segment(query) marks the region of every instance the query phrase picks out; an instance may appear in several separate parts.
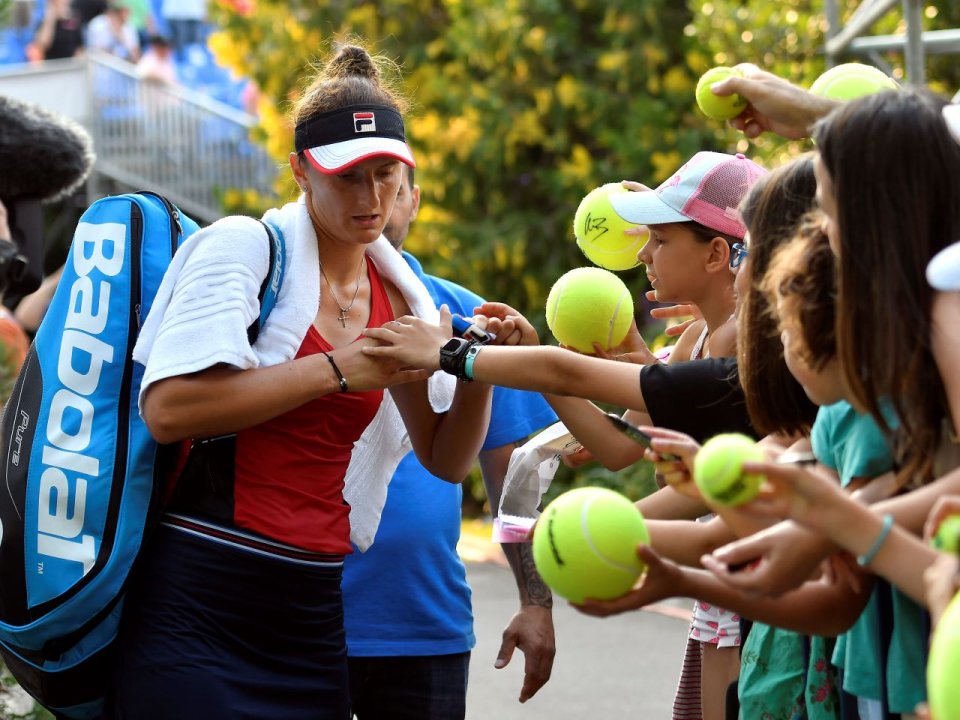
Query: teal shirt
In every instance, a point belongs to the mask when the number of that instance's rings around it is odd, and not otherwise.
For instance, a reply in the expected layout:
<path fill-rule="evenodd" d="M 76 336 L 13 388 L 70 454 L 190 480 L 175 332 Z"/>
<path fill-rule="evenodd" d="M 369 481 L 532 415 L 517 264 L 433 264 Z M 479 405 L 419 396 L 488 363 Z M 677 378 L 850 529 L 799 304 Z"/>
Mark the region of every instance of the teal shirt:
<path fill-rule="evenodd" d="M 842 401 L 820 409 L 811 433 L 813 450 L 821 463 L 837 471 L 843 486 L 847 486 L 855 477 L 872 478 L 893 470 L 893 459 L 889 444 L 879 427 L 871 416 L 858 414 L 849 403 Z M 912 713 L 918 703 L 925 700 L 925 625 L 923 611 L 918 605 L 897 590 L 892 588 L 893 623 L 886 670 L 887 700 L 891 713 Z M 861 615 L 853 626 L 838 638 L 833 655 L 833 664 L 844 670 L 843 689 L 856 696 L 880 701 L 883 685 L 879 660 L 882 656 L 877 597 L 875 590 Z M 884 415 L 891 427 L 898 423 L 888 403 L 883 404 Z"/>

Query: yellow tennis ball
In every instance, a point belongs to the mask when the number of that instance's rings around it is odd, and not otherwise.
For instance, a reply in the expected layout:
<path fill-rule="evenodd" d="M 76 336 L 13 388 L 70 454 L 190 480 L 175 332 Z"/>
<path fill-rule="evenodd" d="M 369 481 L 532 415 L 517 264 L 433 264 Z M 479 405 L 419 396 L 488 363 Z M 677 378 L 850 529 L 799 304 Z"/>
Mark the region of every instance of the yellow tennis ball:
<path fill-rule="evenodd" d="M 960 514 L 955 514 L 947 517 L 941 522 L 933 538 L 931 538 L 931 545 L 938 550 L 947 553 L 960 554 Z"/>
<path fill-rule="evenodd" d="M 897 82 L 875 67 L 859 63 L 845 63 L 831 68 L 820 75 L 810 88 L 811 93 L 824 97 L 841 101 L 851 100 L 866 95 L 888 90 L 899 90 Z"/>
<path fill-rule="evenodd" d="M 937 720 L 960 720 L 960 643 L 960 592 L 950 602 L 934 631 L 929 650 L 927 670 L 927 680 L 928 700 L 931 717 Z"/>
<path fill-rule="evenodd" d="M 603 488 L 585 487 L 566 492 L 549 504 L 537 522 L 532 545 L 534 561 L 540 575 L 556 594 L 579 604 L 586 598 L 608 599 L 622 596 L 632 587 L 646 567 L 636 554 L 637 544 L 649 543 L 649 536 L 642 515 L 632 501 L 615 491 Z"/>
<path fill-rule="evenodd" d="M 697 103 L 703 113 L 712 119 L 721 120 L 728 120 L 737 116 L 747 107 L 747 100 L 737 93 L 727 96 L 719 96 L 713 93 L 711 86 L 732 76 L 743 76 L 739 69 L 722 66 L 718 66 L 709 70 L 702 75 L 697 84 L 695 94 Z"/>
<path fill-rule="evenodd" d="M 627 287 L 619 277 L 604 269 L 593 267 L 584 267 L 571 270 L 559 278 L 549 292 L 546 305 L 546 319 L 549 328 L 559 343 L 572 347 L 583 353 L 594 353 L 593 343 L 598 343 L 603 349 L 609 349 L 620 344 L 626 336 L 633 318 L 633 299 Z"/>
<path fill-rule="evenodd" d="M 715 436 L 704 443 L 695 458 L 693 471 L 694 481 L 705 498 L 718 505 L 731 506 L 740 505 L 754 499 L 764 478 L 760 475 L 746 474 L 742 471 L 742 464 L 747 461 L 763 461 L 765 456 L 761 448 L 749 437 L 736 433 L 729 433 Z"/>
<path fill-rule="evenodd" d="M 578 247 L 591 262 L 608 270 L 617 271 L 628 270 L 639 265 L 637 254 L 646 242 L 648 234 L 638 235 L 625 235 L 624 231 L 630 228 L 641 227 L 624 220 L 615 212 L 609 201 L 609 194 L 629 192 L 621 183 L 607 183 L 593 190 L 584 197 L 578 207 L 574 217 L 574 233 Z"/>

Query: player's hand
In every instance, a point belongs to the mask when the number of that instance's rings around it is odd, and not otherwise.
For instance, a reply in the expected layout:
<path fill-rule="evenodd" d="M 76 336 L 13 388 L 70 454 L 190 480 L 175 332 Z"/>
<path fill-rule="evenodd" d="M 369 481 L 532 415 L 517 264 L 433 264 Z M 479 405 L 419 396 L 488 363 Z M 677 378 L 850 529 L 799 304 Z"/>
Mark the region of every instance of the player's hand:
<path fill-rule="evenodd" d="M 513 617 L 503 633 L 502 641 L 494 667 L 500 670 L 508 665 L 517 647 L 524 653 L 524 680 L 518 701 L 523 703 L 535 695 L 538 691 L 550 678 L 556 650 L 554 630 L 551 608 L 538 605 L 523 605 Z"/>
<path fill-rule="evenodd" d="M 589 450 L 580 445 L 579 449 L 569 454 L 561 455 L 561 462 L 568 467 L 575 469 L 591 462 L 595 461 L 595 458 Z"/>
<path fill-rule="evenodd" d="M 651 447 L 645 451 L 644 457 L 654 464 L 656 473 L 665 483 L 681 494 L 701 502 L 705 501 L 693 481 L 692 471 L 693 465 L 700 446 L 694 439 L 684 433 L 659 427 L 643 426 L 639 428 L 652 438 Z M 673 456 L 666 459 L 664 455 Z"/>
<path fill-rule="evenodd" d="M 440 322 L 436 325 L 414 316 L 404 316 L 388 322 L 378 328 L 367 328 L 362 332 L 365 337 L 379 341 L 379 345 L 362 347 L 363 353 L 372 358 L 385 358 L 392 359 L 406 366 L 431 371 L 439 370 L 439 349 L 452 337 L 451 315 L 447 306 L 443 305 L 440 309 Z"/>

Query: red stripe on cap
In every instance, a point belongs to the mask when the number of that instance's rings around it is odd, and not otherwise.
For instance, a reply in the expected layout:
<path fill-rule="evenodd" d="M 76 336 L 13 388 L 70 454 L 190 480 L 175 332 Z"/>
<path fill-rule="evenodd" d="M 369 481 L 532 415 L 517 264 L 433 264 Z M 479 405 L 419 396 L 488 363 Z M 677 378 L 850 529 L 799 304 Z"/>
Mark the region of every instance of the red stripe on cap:
<path fill-rule="evenodd" d="M 358 112 L 353 115 L 355 119 L 366 119 L 374 117 L 374 113 L 370 112 Z"/>

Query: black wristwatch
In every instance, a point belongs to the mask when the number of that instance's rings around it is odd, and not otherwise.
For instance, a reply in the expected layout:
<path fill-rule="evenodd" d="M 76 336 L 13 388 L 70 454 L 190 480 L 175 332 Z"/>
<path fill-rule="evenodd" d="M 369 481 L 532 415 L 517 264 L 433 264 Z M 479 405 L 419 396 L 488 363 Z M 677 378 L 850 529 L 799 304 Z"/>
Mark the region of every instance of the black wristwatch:
<path fill-rule="evenodd" d="M 449 374 L 455 375 L 459 380 L 470 381 L 471 379 L 464 374 L 464 365 L 469 349 L 477 345 L 476 341 L 457 337 L 453 337 L 444 344 L 440 349 L 440 369 Z"/>

